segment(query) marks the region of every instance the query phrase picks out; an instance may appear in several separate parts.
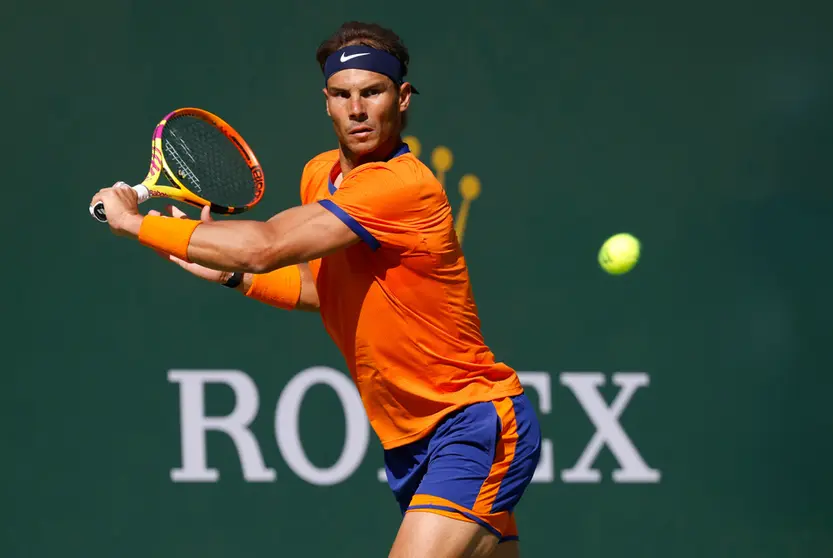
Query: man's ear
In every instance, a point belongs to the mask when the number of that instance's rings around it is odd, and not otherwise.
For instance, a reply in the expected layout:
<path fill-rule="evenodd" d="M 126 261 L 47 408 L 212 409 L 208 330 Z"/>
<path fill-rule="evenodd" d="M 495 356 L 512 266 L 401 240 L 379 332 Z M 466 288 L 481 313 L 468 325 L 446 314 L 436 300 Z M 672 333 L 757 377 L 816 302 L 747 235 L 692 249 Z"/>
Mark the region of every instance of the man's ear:
<path fill-rule="evenodd" d="M 399 91 L 399 102 L 400 112 L 404 112 L 409 108 L 412 93 L 412 89 L 410 83 L 406 82 L 400 86 Z"/>
<path fill-rule="evenodd" d="M 330 111 L 329 110 L 329 106 L 327 102 L 327 101 L 329 97 L 326 88 L 323 88 L 322 91 L 325 97 L 325 108 L 328 116 L 331 117 Z"/>

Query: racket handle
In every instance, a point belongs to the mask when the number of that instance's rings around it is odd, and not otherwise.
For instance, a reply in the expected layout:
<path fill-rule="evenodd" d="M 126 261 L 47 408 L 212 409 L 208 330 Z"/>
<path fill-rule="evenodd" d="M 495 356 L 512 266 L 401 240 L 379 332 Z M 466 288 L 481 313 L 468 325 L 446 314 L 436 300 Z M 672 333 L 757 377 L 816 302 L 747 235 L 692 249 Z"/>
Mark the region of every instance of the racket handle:
<path fill-rule="evenodd" d="M 97 220 L 102 223 L 107 222 L 106 214 L 105 213 L 103 203 L 99 201 L 93 206 L 89 206 L 90 214 Z M 149 189 L 143 184 L 132 186 L 133 190 L 138 194 L 138 203 L 141 203 L 149 199 L 150 195 Z"/>

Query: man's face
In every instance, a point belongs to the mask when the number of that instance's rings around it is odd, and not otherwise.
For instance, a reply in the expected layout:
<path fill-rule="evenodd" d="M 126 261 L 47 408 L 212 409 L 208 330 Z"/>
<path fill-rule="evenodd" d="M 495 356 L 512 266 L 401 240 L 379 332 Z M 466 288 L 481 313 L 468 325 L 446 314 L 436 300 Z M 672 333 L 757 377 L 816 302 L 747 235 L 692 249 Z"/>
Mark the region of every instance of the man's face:
<path fill-rule="evenodd" d="M 346 69 L 331 76 L 324 91 L 326 98 L 327 111 L 333 122 L 334 128 L 341 145 L 354 154 L 363 155 L 371 153 L 380 147 L 388 145 L 391 139 L 398 137 L 401 131 L 401 114 L 407 109 L 410 97 L 410 89 L 407 85 L 400 90 L 390 79 L 383 75 L 371 71 L 356 69 Z"/>

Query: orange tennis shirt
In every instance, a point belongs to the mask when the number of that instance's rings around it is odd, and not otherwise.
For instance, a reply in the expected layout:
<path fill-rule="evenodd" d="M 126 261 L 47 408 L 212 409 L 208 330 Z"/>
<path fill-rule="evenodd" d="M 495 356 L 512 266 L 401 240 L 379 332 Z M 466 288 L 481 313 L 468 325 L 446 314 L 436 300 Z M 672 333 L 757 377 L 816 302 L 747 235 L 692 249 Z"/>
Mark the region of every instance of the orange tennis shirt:
<path fill-rule="evenodd" d="M 363 241 L 344 250 L 311 263 L 320 303 L 320 313 L 326 330 L 341 351 L 360 394 L 371 425 L 385 449 L 404 445 L 428 434 L 446 414 L 469 404 L 521 394 L 523 390 L 515 370 L 497 361 L 482 336 L 476 305 L 473 299 L 466 263 L 454 230 L 453 215 L 443 187 L 428 168 L 403 145 L 389 161 L 361 165 L 345 175 L 337 190 L 332 184 L 340 173 L 337 149 L 317 155 L 305 166 L 301 182 L 301 197 L 304 204 L 319 203 L 346 223 Z"/>

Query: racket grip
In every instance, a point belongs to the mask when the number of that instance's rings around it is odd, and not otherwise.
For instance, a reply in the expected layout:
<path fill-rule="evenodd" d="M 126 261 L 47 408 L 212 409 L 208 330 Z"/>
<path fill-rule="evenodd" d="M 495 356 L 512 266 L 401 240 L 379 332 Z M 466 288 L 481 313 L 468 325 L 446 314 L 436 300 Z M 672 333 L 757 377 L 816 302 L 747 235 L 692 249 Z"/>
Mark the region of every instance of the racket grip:
<path fill-rule="evenodd" d="M 98 221 L 103 223 L 107 221 L 106 215 L 104 209 L 103 203 L 99 201 L 94 206 L 90 206 L 89 210 L 91 215 Z M 138 203 L 141 203 L 149 199 L 150 195 L 149 189 L 143 184 L 132 186 L 132 188 L 138 195 Z"/>

